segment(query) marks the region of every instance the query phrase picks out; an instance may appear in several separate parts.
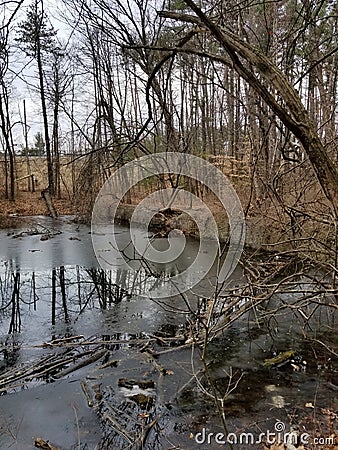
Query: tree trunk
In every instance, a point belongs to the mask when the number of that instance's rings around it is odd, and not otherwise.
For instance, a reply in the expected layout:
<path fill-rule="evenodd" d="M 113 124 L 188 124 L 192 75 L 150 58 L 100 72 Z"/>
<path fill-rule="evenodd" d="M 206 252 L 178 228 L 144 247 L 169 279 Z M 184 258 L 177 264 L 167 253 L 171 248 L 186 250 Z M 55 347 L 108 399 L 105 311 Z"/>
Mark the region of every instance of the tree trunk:
<path fill-rule="evenodd" d="M 3 95 L 0 95 L 0 111 L 1 127 L 3 135 L 5 142 L 5 151 L 8 155 L 9 159 L 10 173 L 10 186 L 9 197 L 11 201 L 15 201 L 15 174 L 14 153 L 10 141 L 8 122 L 6 118 L 5 113 L 3 106 L 5 105 L 5 109 L 7 109 L 6 104 L 6 100 Z M 7 179 L 6 182 L 7 184 Z"/>
<path fill-rule="evenodd" d="M 39 80 L 40 90 L 40 94 L 42 110 L 43 118 L 45 139 L 46 153 L 47 162 L 48 184 L 48 189 L 51 196 L 55 194 L 54 184 L 53 169 L 53 165 L 49 135 L 48 126 L 48 120 L 46 103 L 43 74 L 42 59 L 40 43 L 40 37 L 37 40 L 37 59 Z"/>
<path fill-rule="evenodd" d="M 50 194 L 48 189 L 44 190 L 41 193 L 42 198 L 44 199 L 47 207 L 52 218 L 56 218 L 57 217 L 57 213 L 52 202 Z"/>
<path fill-rule="evenodd" d="M 30 161 L 28 151 L 28 130 L 27 121 L 26 106 L 26 102 L 24 98 L 23 102 L 24 122 L 24 135 L 25 143 L 26 157 L 27 175 L 31 175 Z M 34 193 L 34 188 L 31 177 L 29 176 L 27 180 L 27 186 L 29 193 L 32 189 Z"/>
<path fill-rule="evenodd" d="M 55 85 L 54 111 L 53 112 L 53 131 L 52 133 L 54 165 L 55 169 L 54 174 L 54 192 L 57 198 L 61 198 L 60 162 L 59 143 L 59 105 L 60 99 L 59 90 L 57 85 Z"/>

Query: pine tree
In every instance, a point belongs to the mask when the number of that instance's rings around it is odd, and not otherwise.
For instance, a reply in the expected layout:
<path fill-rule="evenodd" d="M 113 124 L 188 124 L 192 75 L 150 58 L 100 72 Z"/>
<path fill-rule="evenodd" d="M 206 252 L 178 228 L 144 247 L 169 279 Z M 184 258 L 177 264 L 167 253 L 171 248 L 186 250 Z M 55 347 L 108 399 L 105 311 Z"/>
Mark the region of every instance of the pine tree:
<path fill-rule="evenodd" d="M 34 137 L 34 146 L 32 150 L 33 150 L 35 155 L 38 156 L 43 156 L 45 153 L 45 144 L 42 133 L 41 132 L 37 132 Z"/>
<path fill-rule="evenodd" d="M 44 76 L 43 61 L 44 55 L 52 53 L 59 52 L 55 38 L 57 33 L 52 26 L 48 26 L 48 18 L 43 8 L 43 3 L 39 0 L 35 0 L 28 9 L 25 21 L 19 24 L 18 35 L 17 40 L 26 55 L 35 59 L 38 67 L 39 87 L 43 118 L 46 154 L 48 173 L 48 188 L 51 195 L 54 195 L 54 188 L 53 165 L 51 147 L 48 126 L 48 120 L 46 102 L 46 95 L 44 83 Z"/>

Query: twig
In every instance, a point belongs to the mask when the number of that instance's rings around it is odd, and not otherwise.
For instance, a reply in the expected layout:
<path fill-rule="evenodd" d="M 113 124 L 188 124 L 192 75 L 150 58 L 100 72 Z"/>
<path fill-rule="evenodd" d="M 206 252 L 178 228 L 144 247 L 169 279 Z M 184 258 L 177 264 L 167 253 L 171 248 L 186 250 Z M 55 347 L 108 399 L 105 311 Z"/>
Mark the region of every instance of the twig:
<path fill-rule="evenodd" d="M 93 399 L 89 391 L 89 388 L 87 383 L 83 381 L 81 381 L 80 386 L 81 384 L 81 388 L 86 398 L 88 406 L 91 407 L 95 406 L 94 405 Z"/>
<path fill-rule="evenodd" d="M 126 430 L 121 429 L 121 428 L 117 422 L 112 416 L 105 412 L 102 416 L 103 420 L 110 423 L 112 427 L 116 432 L 122 436 L 130 443 L 136 442 L 135 441 L 135 439 L 130 436 Z"/>
<path fill-rule="evenodd" d="M 80 432 L 78 416 L 77 411 L 75 405 L 73 405 L 73 408 L 75 416 L 77 430 L 78 442 L 78 449 L 81 450 L 81 445 Z"/>
<path fill-rule="evenodd" d="M 73 365 L 67 368 L 55 375 L 54 374 L 54 379 L 59 379 L 70 373 L 88 365 L 91 364 L 107 354 L 108 350 L 99 350 L 88 358 Z"/>
<path fill-rule="evenodd" d="M 119 344 L 139 344 L 145 342 L 153 342 L 156 340 L 154 339 L 131 339 L 129 340 L 123 339 L 121 340 L 100 340 L 84 342 L 74 343 L 67 343 L 69 342 L 62 343 L 61 347 L 73 347 L 84 346 L 96 345 Z M 49 348 L 60 347 L 60 344 L 54 345 L 51 340 L 51 342 L 35 345 L 31 347 L 26 347 L 29 348 L 44 348 L 48 347 Z"/>

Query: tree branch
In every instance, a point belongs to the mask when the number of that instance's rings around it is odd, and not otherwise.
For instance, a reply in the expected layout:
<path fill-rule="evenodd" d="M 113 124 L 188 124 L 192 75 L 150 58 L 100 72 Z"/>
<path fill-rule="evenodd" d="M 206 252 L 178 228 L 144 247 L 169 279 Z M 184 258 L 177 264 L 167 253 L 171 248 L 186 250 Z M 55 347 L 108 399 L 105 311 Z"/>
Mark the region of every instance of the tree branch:
<path fill-rule="evenodd" d="M 193 0 L 183 0 L 196 15 L 199 21 L 194 21 L 190 15 L 178 13 L 161 13 L 163 17 L 167 16 L 168 18 L 202 24 L 206 27 L 222 46 L 230 57 L 234 70 L 255 90 L 286 126 L 301 142 L 307 154 L 324 194 L 331 204 L 335 218 L 338 218 L 338 173 L 336 167 L 328 156 L 322 143 L 298 94 L 286 77 L 273 62 L 262 53 L 226 28 L 221 28 L 216 24 L 197 6 Z M 257 76 L 251 67 L 255 68 L 261 78 Z M 278 100 L 274 93 L 278 94 Z"/>

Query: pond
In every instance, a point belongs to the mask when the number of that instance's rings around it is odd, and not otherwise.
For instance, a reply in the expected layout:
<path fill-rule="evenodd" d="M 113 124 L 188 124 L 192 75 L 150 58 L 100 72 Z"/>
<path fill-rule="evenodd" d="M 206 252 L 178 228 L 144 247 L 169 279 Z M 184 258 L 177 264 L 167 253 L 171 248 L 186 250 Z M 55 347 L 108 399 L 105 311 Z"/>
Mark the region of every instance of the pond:
<path fill-rule="evenodd" d="M 21 229 L 1 230 L 0 271 L 0 449 L 8 448 L 109 449 L 145 448 L 154 449 L 249 448 L 261 448 L 273 438 L 284 439 L 287 432 L 294 430 L 298 440 L 303 439 L 304 448 L 330 448 L 337 418 L 334 412 L 337 407 L 337 362 L 331 349 L 336 347 L 335 318 L 322 307 L 311 312 L 306 327 L 290 308 L 280 308 L 281 304 L 290 305 L 298 294 L 304 297 L 306 280 L 294 290 L 274 295 L 260 314 L 247 312 L 214 336 L 202 365 L 200 345 L 191 345 L 199 324 L 196 318 L 214 292 L 217 266 L 213 267 L 207 277 L 184 296 L 155 299 L 149 295 L 150 290 L 189 266 L 200 248 L 198 242 L 188 239 L 185 250 L 174 263 L 161 263 L 129 271 L 116 257 L 116 265 L 109 270 L 100 268 L 94 253 L 90 228 L 67 217 L 57 219 L 34 217 Z M 239 265 L 227 284 L 228 293 L 234 292 L 244 281 L 243 269 Z M 127 249 L 130 239 L 126 228 L 117 225 L 109 230 Z M 158 249 L 166 248 L 166 239 L 155 239 Z M 233 308 L 240 309 L 247 299 L 241 299 Z M 212 397 L 216 392 L 219 399 L 219 411 Z M 315 439 L 326 439 L 325 445 L 315 444 Z M 271 360 L 281 353 L 281 360 Z M 229 434 L 225 436 L 224 423 Z"/>

